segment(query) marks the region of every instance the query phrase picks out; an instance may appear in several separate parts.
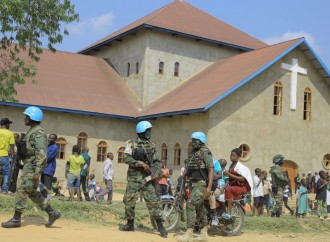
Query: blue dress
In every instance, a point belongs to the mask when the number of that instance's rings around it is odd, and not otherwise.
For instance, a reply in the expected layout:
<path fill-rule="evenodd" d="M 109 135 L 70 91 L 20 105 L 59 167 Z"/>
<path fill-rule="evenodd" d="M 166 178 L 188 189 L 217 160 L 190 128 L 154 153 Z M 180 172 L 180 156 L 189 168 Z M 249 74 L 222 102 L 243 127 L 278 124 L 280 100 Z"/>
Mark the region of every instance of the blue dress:
<path fill-rule="evenodd" d="M 301 185 L 298 191 L 298 197 L 299 195 L 298 202 L 298 214 L 305 214 L 307 213 L 309 208 L 308 207 L 308 197 L 307 188 Z"/>

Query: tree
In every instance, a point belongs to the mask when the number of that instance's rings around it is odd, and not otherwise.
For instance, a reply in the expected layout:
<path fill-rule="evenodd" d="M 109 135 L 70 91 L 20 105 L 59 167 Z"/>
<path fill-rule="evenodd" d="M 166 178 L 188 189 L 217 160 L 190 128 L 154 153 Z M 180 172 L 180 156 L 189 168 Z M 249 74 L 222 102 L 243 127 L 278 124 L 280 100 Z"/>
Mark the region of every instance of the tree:
<path fill-rule="evenodd" d="M 15 84 L 23 85 L 27 78 L 31 78 L 33 82 L 37 82 L 34 79 L 36 72 L 35 62 L 39 61 L 42 50 L 42 39 L 46 39 L 48 48 L 53 52 L 57 51 L 55 50 L 54 45 L 62 42 L 63 36 L 69 34 L 65 28 L 61 31 L 61 24 L 65 23 L 69 23 L 73 21 L 78 21 L 79 17 L 74 10 L 74 5 L 68 0 L 1 0 L 0 7 L 0 29 L 1 27 L 0 46 L 0 101 L 18 102 L 15 98 L 16 93 Z"/>

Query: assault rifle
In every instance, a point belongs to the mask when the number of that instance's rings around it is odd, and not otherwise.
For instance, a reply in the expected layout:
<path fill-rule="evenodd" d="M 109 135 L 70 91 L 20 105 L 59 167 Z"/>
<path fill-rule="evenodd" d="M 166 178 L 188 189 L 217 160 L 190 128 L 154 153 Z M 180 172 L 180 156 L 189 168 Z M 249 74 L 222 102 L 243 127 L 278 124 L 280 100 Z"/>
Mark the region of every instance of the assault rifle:
<path fill-rule="evenodd" d="M 148 176 L 146 177 L 141 181 L 142 185 L 144 185 L 148 182 L 153 180 L 153 179 L 157 178 L 155 163 L 157 161 L 154 161 L 152 155 L 148 153 L 144 150 L 140 148 L 135 148 L 133 151 L 132 155 L 133 159 L 142 161 L 146 163 L 149 167 L 149 169 Z"/>

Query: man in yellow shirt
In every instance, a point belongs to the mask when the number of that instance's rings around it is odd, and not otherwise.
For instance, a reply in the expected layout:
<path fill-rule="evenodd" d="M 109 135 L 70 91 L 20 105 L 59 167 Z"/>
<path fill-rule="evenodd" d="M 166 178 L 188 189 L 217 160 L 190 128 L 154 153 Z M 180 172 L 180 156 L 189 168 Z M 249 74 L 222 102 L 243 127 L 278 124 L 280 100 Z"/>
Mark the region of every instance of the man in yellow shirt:
<path fill-rule="evenodd" d="M 10 126 L 13 123 L 7 118 L 2 118 L 0 122 L 1 125 L 0 130 L 0 167 L 2 168 L 3 172 L 3 174 L 2 193 L 8 193 L 8 180 L 11 168 L 11 159 L 13 158 L 14 154 L 14 146 L 15 142 L 13 133 L 9 130 Z"/>

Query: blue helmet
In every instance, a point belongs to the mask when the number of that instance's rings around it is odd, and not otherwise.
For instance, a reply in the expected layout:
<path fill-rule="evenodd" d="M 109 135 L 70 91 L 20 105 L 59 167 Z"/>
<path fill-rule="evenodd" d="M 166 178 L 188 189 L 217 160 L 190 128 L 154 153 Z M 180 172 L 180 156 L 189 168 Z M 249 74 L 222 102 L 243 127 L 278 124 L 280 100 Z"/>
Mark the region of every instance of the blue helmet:
<path fill-rule="evenodd" d="M 198 132 L 194 132 L 191 137 L 191 138 L 200 140 L 201 142 L 205 144 L 207 140 L 206 136 L 203 132 L 197 131 Z"/>
<path fill-rule="evenodd" d="M 273 163 L 278 164 L 284 160 L 284 156 L 280 154 L 279 155 L 275 155 L 273 158 Z"/>
<path fill-rule="evenodd" d="M 27 108 L 23 113 L 28 116 L 29 116 L 30 119 L 34 121 L 41 122 L 43 119 L 43 113 L 41 109 L 37 107 L 33 106 L 31 106 Z"/>
<path fill-rule="evenodd" d="M 152 126 L 150 122 L 146 121 L 142 121 L 138 123 L 136 127 L 136 133 L 144 133 L 147 129 L 152 128 Z"/>

